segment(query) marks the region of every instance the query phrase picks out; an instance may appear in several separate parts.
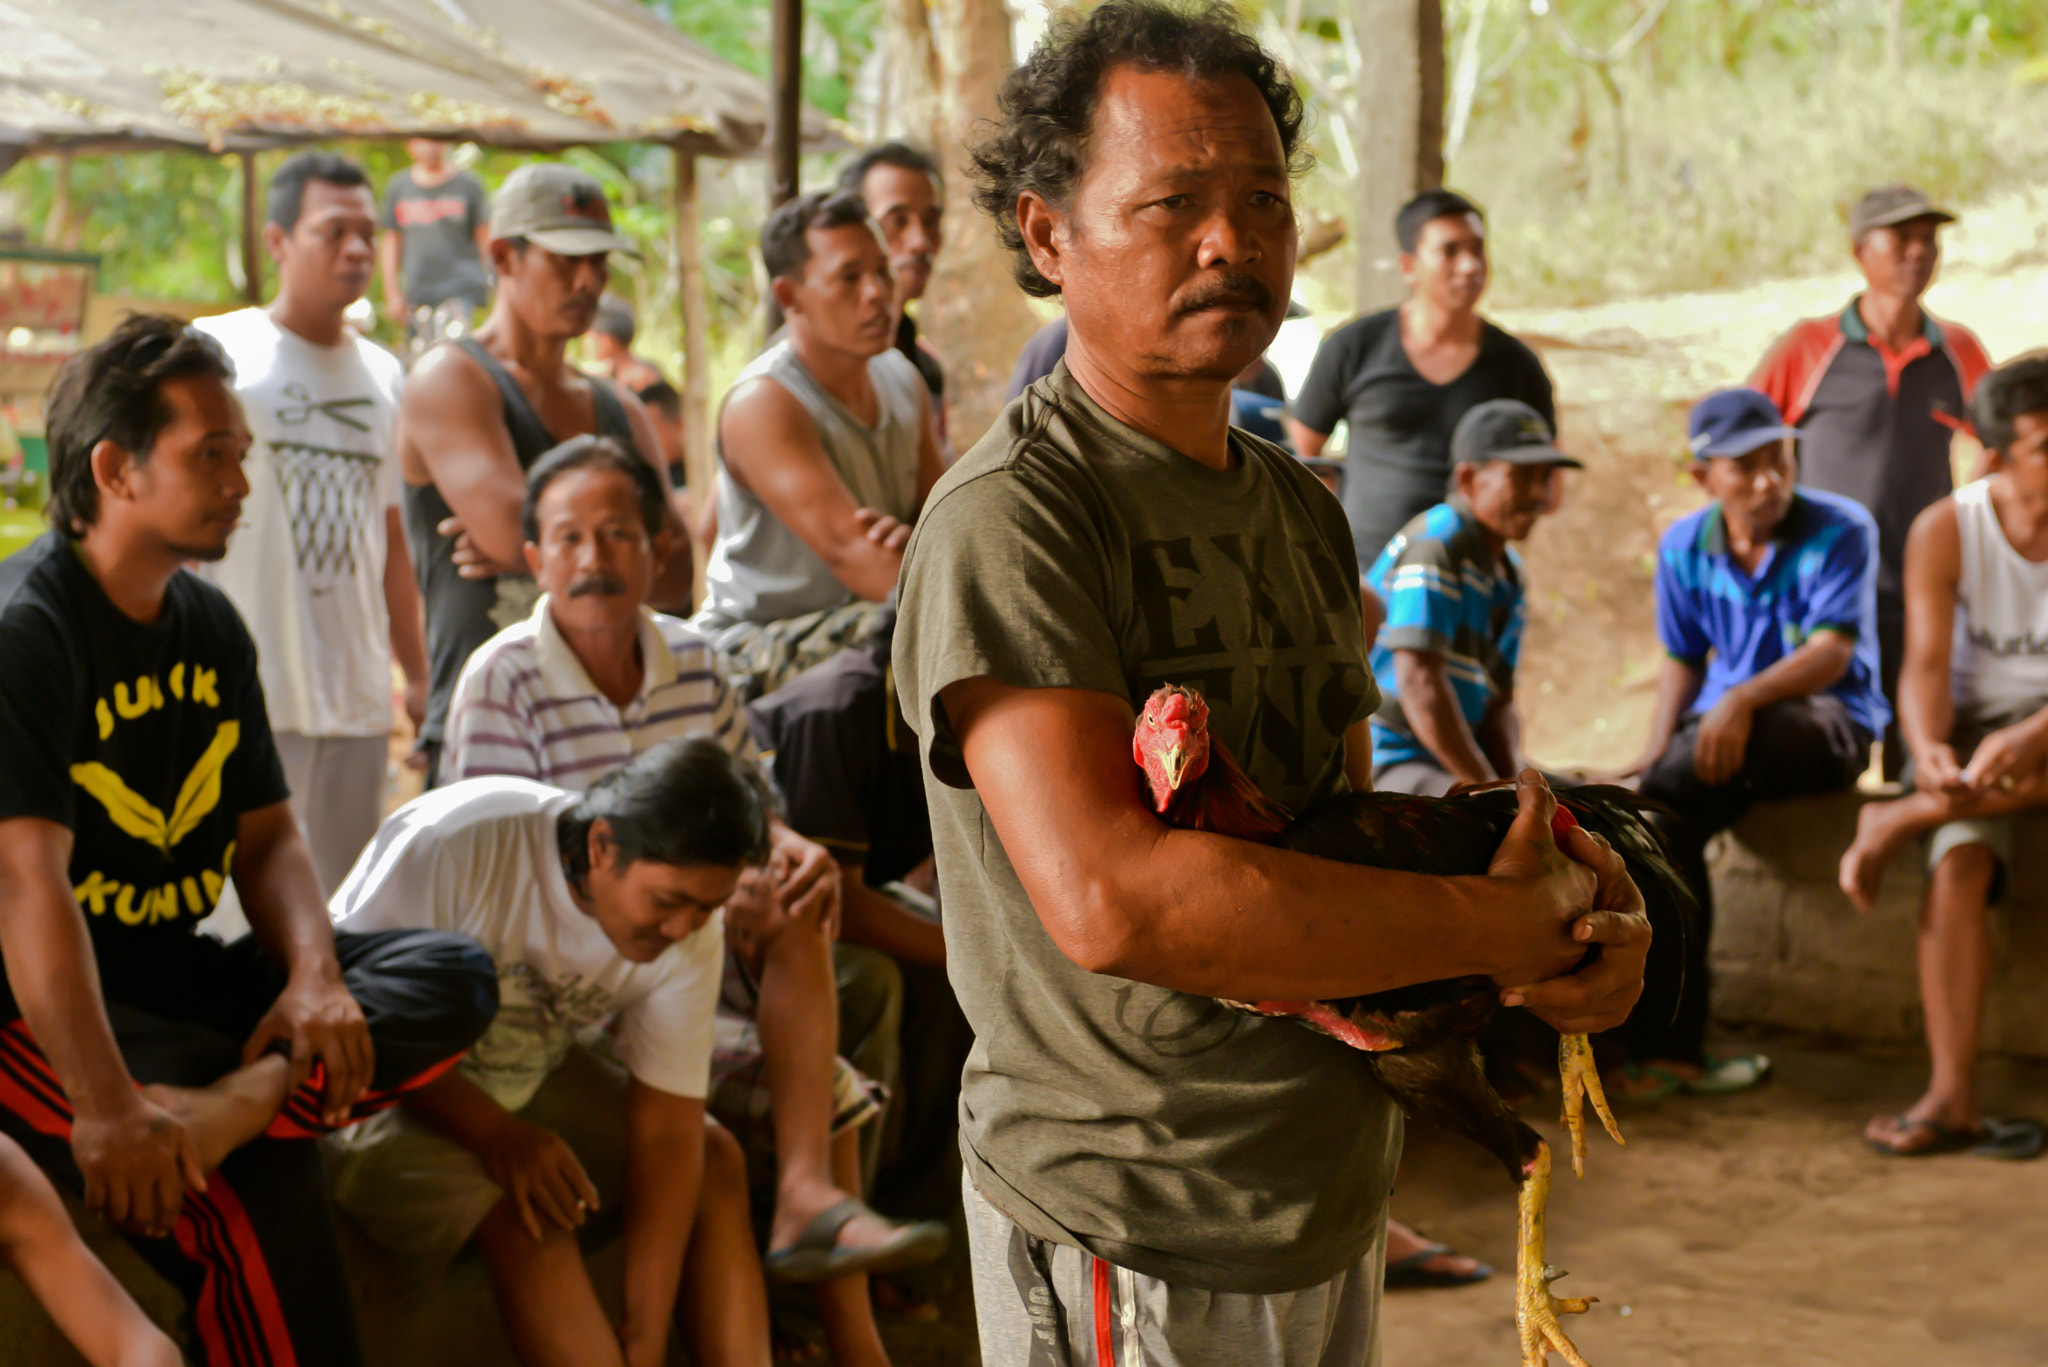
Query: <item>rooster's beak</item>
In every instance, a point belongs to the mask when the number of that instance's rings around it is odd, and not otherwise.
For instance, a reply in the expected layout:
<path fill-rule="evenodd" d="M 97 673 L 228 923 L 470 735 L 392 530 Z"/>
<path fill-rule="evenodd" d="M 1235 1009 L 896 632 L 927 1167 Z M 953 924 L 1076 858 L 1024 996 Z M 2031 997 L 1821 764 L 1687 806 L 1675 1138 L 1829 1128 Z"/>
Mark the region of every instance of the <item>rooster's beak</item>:
<path fill-rule="evenodd" d="M 1178 791 L 1189 757 L 1186 747 L 1179 745 L 1171 745 L 1160 751 L 1160 760 L 1169 791 Z"/>

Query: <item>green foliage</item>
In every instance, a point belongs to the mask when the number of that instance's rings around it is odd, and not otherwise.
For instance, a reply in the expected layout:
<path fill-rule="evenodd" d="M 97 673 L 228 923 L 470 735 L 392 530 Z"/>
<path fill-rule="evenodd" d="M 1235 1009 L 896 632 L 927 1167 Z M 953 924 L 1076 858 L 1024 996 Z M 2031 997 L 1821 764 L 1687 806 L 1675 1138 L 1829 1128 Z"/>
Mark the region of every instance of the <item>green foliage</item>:
<path fill-rule="evenodd" d="M 839 119 L 847 117 L 856 75 L 874 50 L 883 29 L 880 0 L 805 0 L 802 85 L 804 100 L 816 108 Z M 769 3 L 703 3 L 698 0 L 641 0 L 646 5 L 724 59 L 759 76 L 768 76 L 772 13 Z"/>

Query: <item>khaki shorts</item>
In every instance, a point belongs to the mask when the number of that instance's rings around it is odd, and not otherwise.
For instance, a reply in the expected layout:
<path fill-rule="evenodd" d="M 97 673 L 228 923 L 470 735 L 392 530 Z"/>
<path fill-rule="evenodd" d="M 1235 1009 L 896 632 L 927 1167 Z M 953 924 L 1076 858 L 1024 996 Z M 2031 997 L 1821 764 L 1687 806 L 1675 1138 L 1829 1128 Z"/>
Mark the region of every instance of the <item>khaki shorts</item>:
<path fill-rule="evenodd" d="M 324 1139 L 336 1203 L 375 1242 L 435 1276 L 454 1259 L 503 1195 L 475 1154 L 420 1123 L 399 1106 Z M 555 1133 L 567 1142 L 600 1194 L 599 1211 L 610 1210 L 624 1191 L 624 1113 L 628 1077 L 623 1068 L 587 1049 L 575 1047 L 518 1116 Z"/>

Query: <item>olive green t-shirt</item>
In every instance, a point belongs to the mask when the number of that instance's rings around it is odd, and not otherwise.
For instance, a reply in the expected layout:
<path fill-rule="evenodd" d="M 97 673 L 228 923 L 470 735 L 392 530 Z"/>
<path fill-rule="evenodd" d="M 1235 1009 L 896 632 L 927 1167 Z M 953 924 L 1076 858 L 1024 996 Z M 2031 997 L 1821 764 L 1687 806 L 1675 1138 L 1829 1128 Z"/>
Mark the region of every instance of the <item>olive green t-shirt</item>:
<path fill-rule="evenodd" d="M 1268 1294 L 1318 1285 L 1358 1262 L 1375 1243 L 1399 1154 L 1399 1114 L 1350 1049 L 1288 1022 L 1245 1017 L 1207 999 L 1082 970 L 1057 949 L 1030 903 L 966 773 L 937 695 L 952 682 L 985 675 L 1014 686 L 1087 688 L 1126 698 L 1136 710 L 1159 683 L 1195 684 L 1209 702 L 1211 728 L 1265 792 L 1295 810 L 1343 787 L 1343 734 L 1379 702 L 1365 658 L 1352 537 L 1340 506 L 1313 475 L 1278 448 L 1233 431 L 1234 469 L 1219 473 L 1117 422 L 1085 396 L 1063 365 L 1021 395 L 934 489 L 907 549 L 893 656 L 904 710 L 922 740 L 952 984 L 975 1033 L 960 1100 L 964 1160 L 979 1191 L 1024 1229 L 1150 1276 L 1214 1291 Z"/>

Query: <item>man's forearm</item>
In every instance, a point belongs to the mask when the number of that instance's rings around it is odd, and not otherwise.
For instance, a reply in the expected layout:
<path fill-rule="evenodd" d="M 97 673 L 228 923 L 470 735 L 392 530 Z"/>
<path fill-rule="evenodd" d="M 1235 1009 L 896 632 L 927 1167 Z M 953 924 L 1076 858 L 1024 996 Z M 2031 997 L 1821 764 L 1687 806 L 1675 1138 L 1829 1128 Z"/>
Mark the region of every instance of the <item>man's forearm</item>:
<path fill-rule="evenodd" d="M 624 1317 L 621 1336 L 630 1367 L 662 1361 L 700 1194 L 704 1147 L 703 1103 L 665 1095 L 635 1080 L 628 1085 L 625 1219 Z"/>
<path fill-rule="evenodd" d="M 1402 710 L 1419 741 L 1442 766 L 1461 782 L 1486 782 L 1500 776 L 1491 767 L 1470 725 L 1466 722 L 1447 677 L 1441 657 L 1422 656 L 1415 665 L 1396 659 Z M 1413 655 L 1404 651 L 1396 656 Z"/>
<path fill-rule="evenodd" d="M 0 956 L 4 956 L 9 984 L 28 1030 L 51 1065 L 74 1110 L 82 1114 L 108 1110 L 135 1096 L 134 1082 L 121 1055 L 105 1011 L 90 936 L 67 886 L 26 886 L 8 879 L 0 882 L 6 914 L 0 916 Z"/>
<path fill-rule="evenodd" d="M 1852 639 L 1830 630 L 1817 633 L 1793 652 L 1733 689 L 1754 710 L 1777 702 L 1812 696 L 1832 686 L 1845 675 L 1853 658 L 1854 644 Z"/>
<path fill-rule="evenodd" d="M 1476 737 L 1483 754 L 1497 775 L 1505 777 L 1517 774 L 1522 767 L 1518 714 L 1511 699 L 1499 699 L 1489 710 Z"/>
<path fill-rule="evenodd" d="M 293 976 L 310 975 L 340 977 L 333 930 L 311 857 L 287 803 L 242 814 L 233 871 L 234 882 L 256 942 Z"/>
<path fill-rule="evenodd" d="M 1204 833 L 1156 828 L 1130 836 L 1150 846 L 1143 858 L 1123 863 L 1114 883 L 1093 887 L 1085 919 L 1111 932 L 1081 964 L 1088 969 L 1186 992 L 1244 1000 L 1333 999 L 1499 969 L 1488 928 L 1501 913 L 1500 890 L 1485 877 L 1437 878 L 1353 865 Z M 1298 913 L 1277 919 L 1272 909 L 1285 907 Z"/>
<path fill-rule="evenodd" d="M 940 925 L 904 906 L 886 894 L 864 884 L 859 866 L 843 866 L 841 884 L 843 901 L 841 939 L 872 947 L 904 961 L 935 967 L 945 966 L 945 941 Z"/>
<path fill-rule="evenodd" d="M 1663 659 L 1659 674 L 1649 741 L 1645 749 L 1646 759 L 1652 762 L 1669 748 L 1683 716 L 1697 698 L 1704 684 L 1704 669 L 1700 666 L 1668 656 Z"/>
<path fill-rule="evenodd" d="M 450 1141 L 481 1158 L 514 1117 L 458 1069 L 451 1069 L 433 1082 L 408 1095 L 402 1105 L 408 1113 Z"/>
<path fill-rule="evenodd" d="M 1949 744 L 1953 734 L 1954 706 L 1950 683 L 1945 670 L 1941 674 L 1919 667 L 1909 658 L 1902 669 L 1898 685 L 1898 720 L 1902 738 L 1910 753 L 1921 756 L 1932 746 Z"/>

